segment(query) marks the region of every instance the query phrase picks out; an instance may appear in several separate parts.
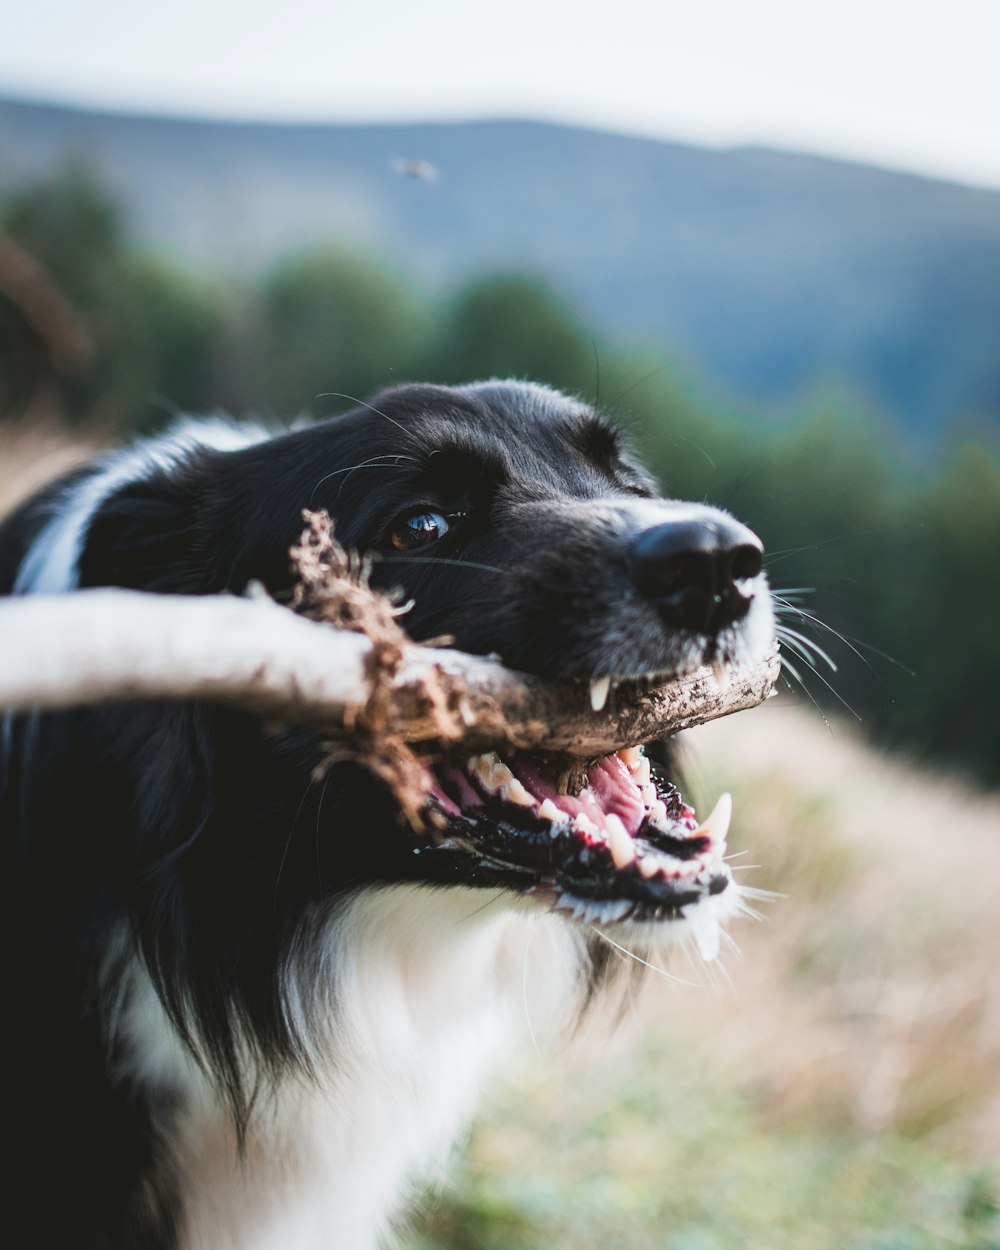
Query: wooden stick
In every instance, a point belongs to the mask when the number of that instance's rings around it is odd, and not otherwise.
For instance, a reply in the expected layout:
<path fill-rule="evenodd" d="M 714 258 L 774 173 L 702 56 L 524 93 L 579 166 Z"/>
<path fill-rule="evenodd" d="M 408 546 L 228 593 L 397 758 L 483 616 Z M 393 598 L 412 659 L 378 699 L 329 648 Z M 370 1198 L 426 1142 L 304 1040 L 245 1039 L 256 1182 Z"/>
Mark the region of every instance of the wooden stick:
<path fill-rule="evenodd" d="M 0 707 L 9 711 L 74 707 L 123 700 L 207 700 L 226 704 L 282 723 L 316 725 L 332 736 L 350 734 L 356 725 L 406 742 L 461 741 L 471 748 L 504 745 L 566 752 L 585 758 L 662 736 L 762 702 L 774 688 L 780 664 L 776 653 L 757 668 L 733 675 L 723 690 L 709 669 L 701 669 L 652 691 L 613 687 L 605 712 L 592 712 L 586 685 L 550 682 L 508 670 L 498 663 L 456 651 L 406 643 L 391 667 L 379 669 L 377 649 L 366 635 L 308 620 L 264 598 L 162 596 L 102 588 L 63 595 L 28 596 L 0 601 Z"/>

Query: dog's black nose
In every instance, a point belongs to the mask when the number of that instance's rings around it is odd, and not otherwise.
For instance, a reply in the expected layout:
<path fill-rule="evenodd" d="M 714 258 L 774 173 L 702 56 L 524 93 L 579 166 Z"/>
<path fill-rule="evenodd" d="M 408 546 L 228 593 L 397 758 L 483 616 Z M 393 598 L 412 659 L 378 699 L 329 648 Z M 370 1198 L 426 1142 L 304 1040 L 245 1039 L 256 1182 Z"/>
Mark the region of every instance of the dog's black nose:
<path fill-rule="evenodd" d="M 753 532 L 724 513 L 706 507 L 642 531 L 631 542 L 628 553 L 629 573 L 640 592 L 655 604 L 665 622 L 672 627 L 713 636 L 748 613 L 754 594 L 748 583 L 761 572 L 763 544 Z"/>

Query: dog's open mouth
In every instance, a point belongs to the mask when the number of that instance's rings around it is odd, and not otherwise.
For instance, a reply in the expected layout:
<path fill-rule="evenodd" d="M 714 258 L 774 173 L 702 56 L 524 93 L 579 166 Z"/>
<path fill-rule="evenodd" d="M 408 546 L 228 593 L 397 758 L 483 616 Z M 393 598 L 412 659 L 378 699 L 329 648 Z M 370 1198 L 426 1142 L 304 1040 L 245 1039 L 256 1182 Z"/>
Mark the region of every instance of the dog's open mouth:
<path fill-rule="evenodd" d="M 732 801 L 724 794 L 706 820 L 700 821 L 675 787 L 654 774 L 643 748 L 636 745 L 587 763 L 564 755 L 515 754 L 503 759 L 494 751 L 461 762 L 441 762 L 435 768 L 431 802 L 438 827 L 435 849 L 460 852 L 473 858 L 477 879 L 485 884 L 493 881 L 518 889 L 585 923 L 661 924 L 666 921 L 713 917 L 711 922 L 689 926 L 703 957 L 714 958 L 719 942 L 719 921 L 731 908 L 720 897 L 733 886 L 725 856 Z"/>

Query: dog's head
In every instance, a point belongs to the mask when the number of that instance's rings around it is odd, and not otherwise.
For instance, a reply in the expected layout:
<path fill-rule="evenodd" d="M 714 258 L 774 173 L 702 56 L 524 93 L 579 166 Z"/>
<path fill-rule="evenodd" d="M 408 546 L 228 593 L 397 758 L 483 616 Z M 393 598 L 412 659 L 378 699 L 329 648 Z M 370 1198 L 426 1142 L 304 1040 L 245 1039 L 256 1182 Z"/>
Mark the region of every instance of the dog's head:
<path fill-rule="evenodd" d="M 627 452 L 618 429 L 587 405 L 538 385 L 495 381 L 457 388 L 403 386 L 330 420 L 235 450 L 200 450 L 119 489 L 95 514 L 80 561 L 80 582 L 183 592 L 242 591 L 251 580 L 261 580 L 278 599 L 290 591 L 289 553 L 306 507 L 330 512 L 341 544 L 373 556 L 373 581 L 412 603 L 404 623 L 417 640 L 448 634 L 465 651 L 497 655 L 511 668 L 578 683 L 595 707 L 710 662 L 719 672 L 759 662 L 771 647 L 773 621 L 758 537 L 729 515 L 711 507 L 660 498 L 650 477 Z M 313 799 L 307 773 L 316 758 L 316 739 L 299 732 L 240 748 L 247 767 L 237 763 L 239 734 L 215 735 L 215 751 L 249 785 L 258 809 L 229 822 L 242 832 L 262 826 L 260 813 L 288 809 L 266 863 L 280 853 L 282 882 L 302 873 L 335 890 L 348 881 L 409 881 L 494 887 L 538 900 L 589 923 L 620 924 L 647 940 L 687 929 L 709 955 L 736 894 L 723 859 L 729 812 L 725 801 L 709 821 L 699 821 L 666 775 L 651 766 L 642 744 L 595 761 L 542 755 L 429 756 L 437 823 L 430 835 L 416 834 L 397 819 L 386 792 L 350 762 L 337 767 Z M 211 797 L 217 813 L 228 801 L 217 793 Z"/>

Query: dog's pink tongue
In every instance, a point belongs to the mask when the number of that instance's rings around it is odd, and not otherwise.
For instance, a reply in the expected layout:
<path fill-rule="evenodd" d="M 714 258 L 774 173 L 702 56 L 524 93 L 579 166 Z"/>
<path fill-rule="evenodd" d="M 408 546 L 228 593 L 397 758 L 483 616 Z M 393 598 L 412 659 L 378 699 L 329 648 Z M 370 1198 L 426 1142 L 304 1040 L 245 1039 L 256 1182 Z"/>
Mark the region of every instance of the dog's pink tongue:
<path fill-rule="evenodd" d="M 645 816 L 645 805 L 641 794 L 627 767 L 617 754 L 604 757 L 591 767 L 588 773 L 589 788 L 605 813 L 617 815 L 631 836 L 637 832 Z"/>
<path fill-rule="evenodd" d="M 628 833 L 633 836 L 638 830 L 645 816 L 645 806 L 640 792 L 628 769 L 618 756 L 610 755 L 599 760 L 588 770 L 586 786 L 576 795 L 558 794 L 553 778 L 531 763 L 518 761 L 515 767 L 515 773 L 524 786 L 539 802 L 549 799 L 570 816 L 583 815 L 600 828 L 604 826 L 604 817 L 613 814 L 618 816 Z"/>

